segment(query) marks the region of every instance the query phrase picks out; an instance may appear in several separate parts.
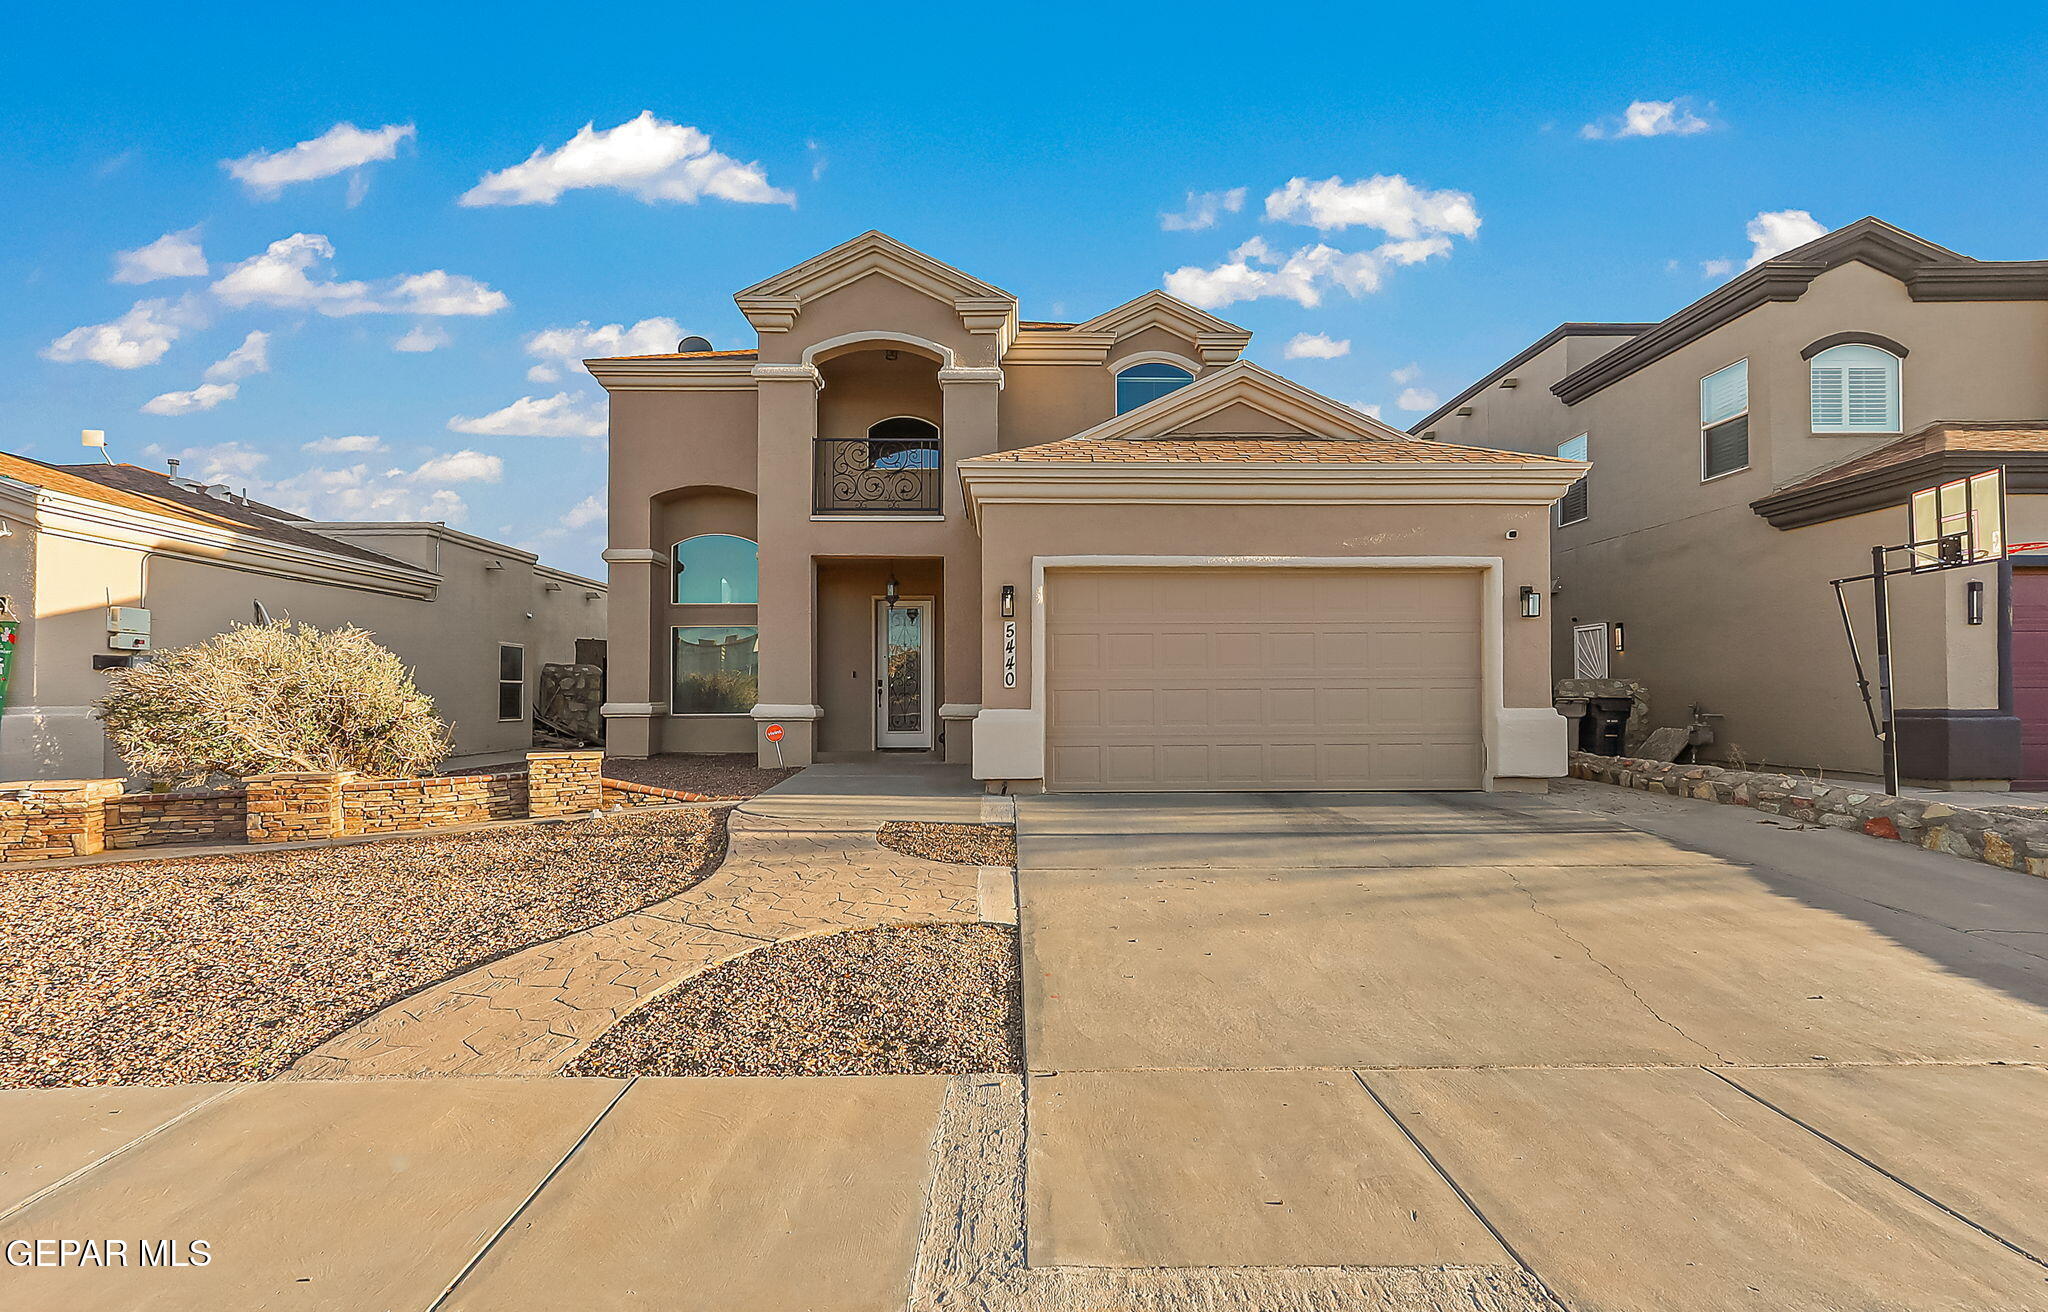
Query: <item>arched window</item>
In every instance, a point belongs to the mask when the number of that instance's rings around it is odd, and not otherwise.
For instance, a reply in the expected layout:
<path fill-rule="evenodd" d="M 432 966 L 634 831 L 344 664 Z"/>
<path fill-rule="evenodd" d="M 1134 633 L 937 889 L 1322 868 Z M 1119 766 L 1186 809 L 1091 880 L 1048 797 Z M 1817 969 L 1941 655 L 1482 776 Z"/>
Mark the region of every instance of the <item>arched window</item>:
<path fill-rule="evenodd" d="M 869 458 L 872 469 L 883 470 L 938 469 L 940 465 L 939 429 L 927 420 L 911 417 L 896 417 L 879 421 L 868 429 Z"/>
<path fill-rule="evenodd" d="M 1900 431 L 1900 357 L 1876 346 L 1854 343 L 1832 346 L 1813 355 L 1810 362 L 1810 411 L 1813 432 L 1887 433 Z"/>
<path fill-rule="evenodd" d="M 674 600 L 676 604 L 754 604 L 758 602 L 758 545 L 749 539 L 729 534 L 702 534 L 678 542 L 674 549 Z"/>
<path fill-rule="evenodd" d="M 1132 365 L 1116 374 L 1116 413 L 1122 414 L 1185 386 L 1193 381 L 1193 374 L 1186 369 L 1167 363 L 1154 361 Z"/>

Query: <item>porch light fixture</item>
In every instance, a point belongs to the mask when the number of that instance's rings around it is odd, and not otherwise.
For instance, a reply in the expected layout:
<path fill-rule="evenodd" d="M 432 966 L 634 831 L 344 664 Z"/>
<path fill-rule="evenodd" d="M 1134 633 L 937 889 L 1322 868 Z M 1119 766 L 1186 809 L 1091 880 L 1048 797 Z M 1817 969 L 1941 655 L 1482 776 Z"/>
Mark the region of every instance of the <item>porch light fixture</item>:
<path fill-rule="evenodd" d="M 1011 585 L 1005 585 L 1001 587 L 1000 598 L 1000 616 L 1005 619 L 1014 618 L 1015 610 L 1015 587 Z"/>
<path fill-rule="evenodd" d="M 1966 595 L 1967 623 L 1971 625 L 1982 625 L 1984 621 L 1984 583 L 1980 581 L 1971 581 L 1967 584 Z"/>
<path fill-rule="evenodd" d="M 1618 654 L 1625 652 L 1624 631 L 1623 622 L 1617 621 L 1612 624 L 1612 642 L 1613 650 Z"/>
<path fill-rule="evenodd" d="M 885 585 L 885 598 L 887 606 L 892 608 L 897 605 L 899 597 L 899 582 L 892 572 Z"/>
<path fill-rule="evenodd" d="M 1541 596 L 1532 585 L 1522 585 L 1520 589 L 1521 615 L 1525 618 L 1538 618 L 1541 614 Z"/>

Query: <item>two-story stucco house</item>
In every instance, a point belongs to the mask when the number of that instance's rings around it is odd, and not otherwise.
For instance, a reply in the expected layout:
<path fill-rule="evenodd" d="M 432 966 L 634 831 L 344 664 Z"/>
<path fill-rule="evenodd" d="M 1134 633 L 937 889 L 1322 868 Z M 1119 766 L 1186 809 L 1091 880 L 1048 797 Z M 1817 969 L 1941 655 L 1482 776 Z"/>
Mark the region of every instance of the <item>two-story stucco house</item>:
<path fill-rule="evenodd" d="M 1683 726 L 1696 710 L 1716 738 L 1702 758 L 1874 774 L 1880 762 L 1831 581 L 1871 571 L 1871 548 L 1931 536 L 1908 512 L 1913 492 L 2002 468 L 2007 491 L 2007 544 L 2048 539 L 2048 261 L 1977 261 L 1869 217 L 1752 268 L 1658 323 L 1566 323 L 1476 382 L 1412 428 L 1426 439 L 1590 459 L 1593 471 L 1556 511 L 1554 625 L 1559 675 L 1634 681 L 1647 689 L 1653 721 Z M 2048 556 L 2022 552 L 1995 563 L 1894 581 L 1892 590 L 1900 765 L 1908 780 L 1998 787 L 2009 781 L 2048 782 Z M 1875 646 L 1869 585 L 1845 590 L 1868 674 Z"/>
<path fill-rule="evenodd" d="M 607 745 L 617 755 L 754 750 L 764 764 L 891 750 L 968 763 L 990 786 L 1156 790 L 1228 788 L 1528 789 L 1563 771 L 1563 722 L 1550 705 L 1548 631 L 1538 617 L 1549 578 L 1549 510 L 1586 466 L 1546 455 L 1426 445 L 1240 358 L 1249 332 L 1155 291 L 1078 324 L 1021 320 L 1015 296 L 878 233 L 868 233 L 737 293 L 758 347 L 588 361 L 611 398 L 611 617 Z"/>

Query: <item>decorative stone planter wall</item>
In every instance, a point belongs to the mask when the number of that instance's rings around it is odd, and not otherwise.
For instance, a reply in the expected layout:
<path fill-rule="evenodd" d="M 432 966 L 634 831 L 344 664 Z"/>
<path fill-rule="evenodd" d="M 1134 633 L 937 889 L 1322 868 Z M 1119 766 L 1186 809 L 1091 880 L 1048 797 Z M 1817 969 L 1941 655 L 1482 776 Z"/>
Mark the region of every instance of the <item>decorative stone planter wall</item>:
<path fill-rule="evenodd" d="M 512 819 L 574 817 L 598 810 L 710 801 L 704 795 L 603 778 L 601 751 L 529 752 L 529 770 L 405 779 L 365 779 L 350 774 L 282 773 L 252 777 L 238 786 L 207 792 L 124 793 L 121 780 L 72 780 L 0 785 L 0 862 L 11 864 L 93 855 L 105 850 L 208 843 L 266 844 L 405 832 Z"/>
<path fill-rule="evenodd" d="M 172 844 L 235 842 L 243 840 L 247 825 L 246 791 L 238 787 L 215 792 L 186 791 L 122 794 L 104 800 L 104 846 L 108 849 L 131 849 Z"/>
<path fill-rule="evenodd" d="M 120 794 L 122 786 L 119 780 L 63 780 L 0 786 L 0 863 L 29 862 L 100 853 L 104 849 L 104 800 Z"/>
<path fill-rule="evenodd" d="M 1869 787 L 1827 783 L 1795 776 L 1666 763 L 1577 752 L 1571 756 L 1572 776 L 1662 794 L 1743 806 L 1805 822 L 1902 842 L 2037 876 L 2048 877 L 2048 821 L 2001 812 L 1956 807 L 1937 801 L 1892 797 Z"/>
<path fill-rule="evenodd" d="M 602 753 L 598 751 L 546 751 L 529 753 L 528 814 L 536 818 L 568 815 L 601 809 L 604 804 L 604 782 L 602 776 Z"/>

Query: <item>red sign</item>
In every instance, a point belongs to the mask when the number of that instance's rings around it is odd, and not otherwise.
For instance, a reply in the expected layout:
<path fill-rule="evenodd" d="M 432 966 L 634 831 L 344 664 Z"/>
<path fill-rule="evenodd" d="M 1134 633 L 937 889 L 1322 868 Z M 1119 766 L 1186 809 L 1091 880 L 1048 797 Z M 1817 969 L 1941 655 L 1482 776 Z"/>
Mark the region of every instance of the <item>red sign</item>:
<path fill-rule="evenodd" d="M 766 729 L 764 735 L 767 741 L 774 743 L 778 743 L 783 739 L 785 731 L 781 724 L 770 724 Z"/>

